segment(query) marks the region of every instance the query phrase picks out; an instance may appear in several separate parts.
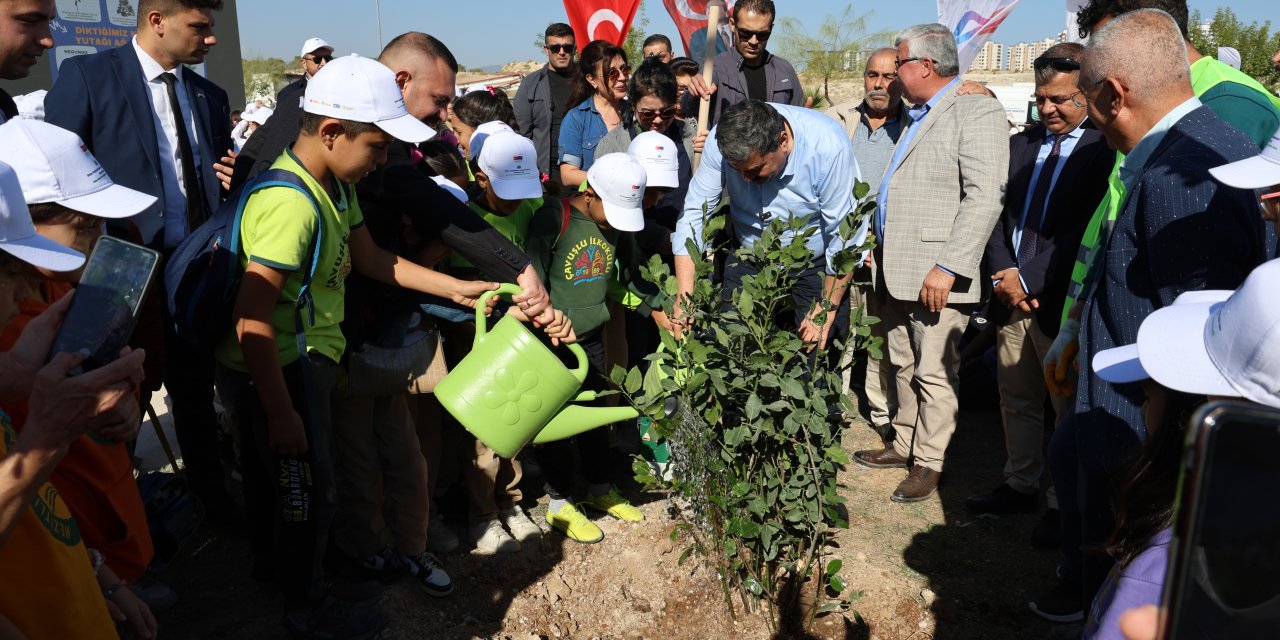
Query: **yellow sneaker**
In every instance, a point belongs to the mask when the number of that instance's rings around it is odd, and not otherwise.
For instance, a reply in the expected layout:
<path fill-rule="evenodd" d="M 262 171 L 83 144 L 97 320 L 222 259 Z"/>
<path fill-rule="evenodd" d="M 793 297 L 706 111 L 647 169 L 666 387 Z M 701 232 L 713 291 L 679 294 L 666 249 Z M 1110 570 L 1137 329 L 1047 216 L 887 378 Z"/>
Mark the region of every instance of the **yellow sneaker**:
<path fill-rule="evenodd" d="M 549 508 L 546 515 L 546 522 L 554 529 L 561 532 L 570 539 L 580 543 L 591 544 L 597 542 L 604 538 L 604 533 L 593 523 L 584 516 L 571 502 L 553 513 Z"/>
<path fill-rule="evenodd" d="M 598 496 L 590 496 L 580 502 L 592 508 L 606 513 L 621 520 L 629 522 L 638 522 L 644 520 L 644 514 L 619 493 L 615 486 L 606 494 Z"/>

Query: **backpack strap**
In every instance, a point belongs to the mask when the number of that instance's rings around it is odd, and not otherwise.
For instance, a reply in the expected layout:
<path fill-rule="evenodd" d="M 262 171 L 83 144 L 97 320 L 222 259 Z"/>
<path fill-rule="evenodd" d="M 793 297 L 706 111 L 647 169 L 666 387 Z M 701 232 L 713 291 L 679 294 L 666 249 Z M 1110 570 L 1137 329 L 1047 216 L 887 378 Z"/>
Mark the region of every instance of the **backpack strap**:
<path fill-rule="evenodd" d="M 563 236 L 567 228 L 571 215 L 571 209 L 568 198 L 562 198 L 561 200 L 563 213 L 561 223 L 560 231 L 557 237 L 557 239 Z"/>
<path fill-rule="evenodd" d="M 233 227 L 231 252 L 238 257 L 239 228 L 245 206 L 250 194 L 266 188 L 283 187 L 291 188 L 304 194 L 312 205 L 316 218 L 316 229 L 312 239 L 310 249 L 311 259 L 305 270 L 294 312 L 295 322 L 295 335 L 297 339 L 299 357 L 306 357 L 306 343 L 305 326 L 302 316 L 302 307 L 307 308 L 311 325 L 315 322 L 314 304 L 310 290 L 311 281 L 319 262 L 322 245 L 323 223 L 319 202 L 303 179 L 295 173 L 282 169 L 270 169 L 254 177 L 253 182 L 244 189 L 239 201 Z M 235 260 L 235 266 L 239 268 L 239 261 Z"/>

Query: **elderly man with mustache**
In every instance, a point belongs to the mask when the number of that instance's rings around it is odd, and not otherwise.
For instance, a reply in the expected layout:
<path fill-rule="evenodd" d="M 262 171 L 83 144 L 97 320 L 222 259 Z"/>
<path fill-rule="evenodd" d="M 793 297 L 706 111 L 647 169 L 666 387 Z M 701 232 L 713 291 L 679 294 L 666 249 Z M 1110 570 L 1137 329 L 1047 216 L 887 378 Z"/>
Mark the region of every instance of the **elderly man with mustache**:
<path fill-rule="evenodd" d="M 826 112 L 842 124 L 853 145 L 854 154 L 865 181 L 871 184 L 878 184 L 890 162 L 902 130 L 905 110 L 901 86 L 897 79 L 896 48 L 886 47 L 873 52 L 867 62 L 863 74 L 865 93 L 863 100 L 834 106 Z M 896 396 L 887 364 L 867 353 L 865 384 L 865 393 L 869 409 L 868 422 L 886 442 L 892 439 L 891 416 L 896 407 Z M 873 290 L 874 278 L 867 267 L 855 274 L 855 294 L 849 297 L 851 304 L 863 307 L 869 315 L 878 316 L 883 300 L 878 300 Z M 873 333 L 884 339 L 882 322 L 872 326 Z"/>

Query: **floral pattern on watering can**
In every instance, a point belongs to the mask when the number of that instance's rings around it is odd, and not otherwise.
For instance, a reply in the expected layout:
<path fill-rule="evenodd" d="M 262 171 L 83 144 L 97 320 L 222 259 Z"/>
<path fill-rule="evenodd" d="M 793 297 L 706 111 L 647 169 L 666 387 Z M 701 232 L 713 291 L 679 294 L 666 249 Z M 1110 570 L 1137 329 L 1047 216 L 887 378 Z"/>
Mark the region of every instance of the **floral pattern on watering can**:
<path fill-rule="evenodd" d="M 529 371 L 522 372 L 517 376 L 504 368 L 496 371 L 492 383 L 484 396 L 484 402 L 488 409 L 502 409 L 502 421 L 508 425 L 514 425 L 520 422 L 522 413 L 530 414 L 540 411 L 543 405 L 543 400 L 531 392 L 541 381 L 536 373 Z"/>

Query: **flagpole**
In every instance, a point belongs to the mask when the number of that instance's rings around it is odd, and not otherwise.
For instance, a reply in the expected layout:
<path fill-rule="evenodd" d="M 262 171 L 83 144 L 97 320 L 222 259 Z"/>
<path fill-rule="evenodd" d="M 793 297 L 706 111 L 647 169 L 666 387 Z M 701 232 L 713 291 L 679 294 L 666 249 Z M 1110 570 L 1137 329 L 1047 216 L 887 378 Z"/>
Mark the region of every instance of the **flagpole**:
<path fill-rule="evenodd" d="M 375 0 L 375 6 L 378 44 L 379 52 L 383 47 L 383 43 L 381 23 L 381 19 L 380 0 Z"/>

